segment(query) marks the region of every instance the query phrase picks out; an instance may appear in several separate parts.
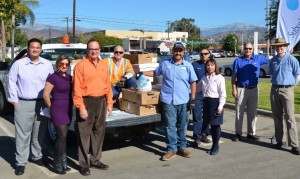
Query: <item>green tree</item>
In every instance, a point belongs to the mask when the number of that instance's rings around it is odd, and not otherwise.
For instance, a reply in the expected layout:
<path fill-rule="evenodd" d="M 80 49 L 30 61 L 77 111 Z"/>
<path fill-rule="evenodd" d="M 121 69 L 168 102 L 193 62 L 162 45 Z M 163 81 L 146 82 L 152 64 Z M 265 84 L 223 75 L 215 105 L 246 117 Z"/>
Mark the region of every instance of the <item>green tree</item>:
<path fill-rule="evenodd" d="M 236 34 L 228 34 L 227 36 L 223 37 L 221 41 L 222 43 L 222 48 L 227 51 L 232 51 L 236 53 L 238 46 L 238 38 Z"/>
<path fill-rule="evenodd" d="M 26 47 L 27 45 L 28 38 L 27 37 L 25 33 L 21 31 L 23 30 L 19 29 L 16 29 L 15 32 L 15 45 L 21 47 Z M 8 39 L 8 42 L 6 43 L 11 44 L 11 39 Z"/>
<path fill-rule="evenodd" d="M 189 33 L 189 37 L 195 38 L 200 37 L 200 32 L 201 32 L 199 27 L 198 27 L 194 24 L 195 20 L 196 19 L 188 18 L 182 18 L 181 20 L 177 20 L 173 22 L 170 23 L 170 31 L 178 31 L 187 32 Z M 165 30 L 168 31 L 168 30 L 169 29 Z"/>
<path fill-rule="evenodd" d="M 270 27 L 270 28 L 266 34 L 265 40 L 269 39 L 270 41 L 276 37 L 277 24 L 279 4 L 279 0 L 271 0 L 270 6 L 269 9 L 269 17 L 266 18 L 267 26 Z"/>

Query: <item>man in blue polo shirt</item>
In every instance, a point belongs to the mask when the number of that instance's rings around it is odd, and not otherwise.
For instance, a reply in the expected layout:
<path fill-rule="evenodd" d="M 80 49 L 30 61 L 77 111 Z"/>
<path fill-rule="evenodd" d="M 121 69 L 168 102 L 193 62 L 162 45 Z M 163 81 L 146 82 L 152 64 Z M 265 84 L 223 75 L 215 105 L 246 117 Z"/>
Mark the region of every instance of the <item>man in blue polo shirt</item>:
<path fill-rule="evenodd" d="M 271 101 L 271 106 L 274 119 L 275 127 L 275 135 L 277 143 L 275 146 L 276 148 L 280 149 L 282 145 L 285 145 L 286 141 L 284 134 L 283 115 L 286 122 L 287 131 L 289 139 L 289 143 L 292 147 L 291 152 L 296 155 L 300 155 L 298 140 L 298 133 L 297 126 L 294 113 L 294 85 L 297 85 L 299 83 L 300 73 L 299 63 L 295 57 L 285 52 L 286 48 L 289 44 L 285 40 L 281 38 L 277 38 L 272 46 L 274 46 L 277 53 L 277 55 L 272 58 L 269 65 L 269 69 L 271 77 L 271 83 L 272 83 L 270 99 Z"/>
<path fill-rule="evenodd" d="M 233 72 L 231 81 L 232 85 L 232 94 L 235 99 L 236 114 L 235 127 L 235 131 L 236 135 L 234 136 L 233 141 L 237 141 L 241 140 L 242 133 L 243 119 L 244 112 L 247 106 L 247 138 L 253 140 L 259 140 L 259 137 L 255 134 L 256 130 L 257 113 L 258 95 L 258 90 L 257 86 L 259 78 L 260 69 L 260 65 L 266 64 L 268 61 L 268 56 L 262 55 L 253 55 L 253 46 L 251 43 L 247 43 L 244 45 L 244 49 L 245 53 L 244 56 L 236 58 L 233 64 Z"/>
<path fill-rule="evenodd" d="M 166 131 L 167 154 L 163 155 L 161 159 L 165 161 L 169 160 L 175 157 L 177 154 L 187 158 L 189 158 L 193 155 L 186 149 L 186 134 L 188 121 L 187 104 L 190 100 L 191 106 L 195 106 L 195 101 L 196 85 L 197 77 L 191 64 L 184 60 L 184 54 L 185 48 L 183 44 L 178 42 L 173 45 L 173 58 L 164 61 L 159 65 L 155 71 L 143 72 L 147 76 L 155 76 L 163 75 L 163 80 L 161 86 L 162 117 Z M 191 100 L 189 94 L 191 90 Z"/>
<path fill-rule="evenodd" d="M 197 86 L 201 83 L 198 83 L 201 79 L 204 75 L 205 77 L 206 69 L 205 64 L 208 59 L 209 59 L 211 55 L 208 49 L 202 49 L 200 53 L 200 60 L 193 62 L 192 65 L 193 66 L 198 79 L 197 84 L 196 92 L 195 107 L 193 111 L 193 131 L 194 145 L 195 147 L 199 147 L 202 141 L 204 143 L 209 143 L 211 142 L 207 137 L 209 133 L 209 126 L 210 122 L 208 121 L 203 121 L 203 95 L 200 86 Z"/>

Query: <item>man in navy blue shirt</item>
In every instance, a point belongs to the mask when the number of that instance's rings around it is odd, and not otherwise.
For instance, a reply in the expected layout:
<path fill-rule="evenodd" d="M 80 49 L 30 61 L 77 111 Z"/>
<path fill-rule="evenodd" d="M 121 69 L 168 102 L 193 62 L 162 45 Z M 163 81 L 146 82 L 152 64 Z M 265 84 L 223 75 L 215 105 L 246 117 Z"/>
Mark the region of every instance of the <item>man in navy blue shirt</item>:
<path fill-rule="evenodd" d="M 208 59 L 209 59 L 211 55 L 208 49 L 202 49 L 200 53 L 200 60 L 193 62 L 192 65 L 193 66 L 198 79 L 197 84 L 196 93 L 195 103 L 195 107 L 193 111 L 193 130 L 194 146 L 198 148 L 202 141 L 204 143 L 208 143 L 212 142 L 206 137 L 209 133 L 209 121 L 203 121 L 203 95 L 201 89 L 198 85 L 200 84 L 199 82 L 204 75 L 205 77 L 206 69 L 205 64 Z"/>
<path fill-rule="evenodd" d="M 236 135 L 234 136 L 233 141 L 237 141 L 241 140 L 242 132 L 243 120 L 243 116 L 247 106 L 247 138 L 253 140 L 259 140 L 259 137 L 255 134 L 256 130 L 257 112 L 258 94 L 258 90 L 257 86 L 259 77 L 260 69 L 260 65 L 266 64 L 268 61 L 268 56 L 262 55 L 253 55 L 253 46 L 251 43 L 245 43 L 244 48 L 245 53 L 244 56 L 236 58 L 233 65 L 233 72 L 231 81 L 232 85 L 232 94 L 235 99 L 236 115 L 235 127 L 235 131 Z"/>

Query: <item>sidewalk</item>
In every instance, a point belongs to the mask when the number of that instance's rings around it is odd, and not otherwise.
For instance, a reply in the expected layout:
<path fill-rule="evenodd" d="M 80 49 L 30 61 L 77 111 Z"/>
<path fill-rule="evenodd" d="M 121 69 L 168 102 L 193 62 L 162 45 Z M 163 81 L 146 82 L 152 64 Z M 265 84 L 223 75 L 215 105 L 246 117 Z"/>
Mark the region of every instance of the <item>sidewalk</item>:
<path fill-rule="evenodd" d="M 257 113 L 260 115 L 266 116 L 269 117 L 273 118 L 272 117 L 272 111 L 270 111 L 262 109 L 257 109 Z M 235 104 L 231 103 L 226 103 L 224 107 L 230 109 L 235 110 Z M 295 114 L 296 121 L 299 122 L 300 122 L 300 114 Z"/>

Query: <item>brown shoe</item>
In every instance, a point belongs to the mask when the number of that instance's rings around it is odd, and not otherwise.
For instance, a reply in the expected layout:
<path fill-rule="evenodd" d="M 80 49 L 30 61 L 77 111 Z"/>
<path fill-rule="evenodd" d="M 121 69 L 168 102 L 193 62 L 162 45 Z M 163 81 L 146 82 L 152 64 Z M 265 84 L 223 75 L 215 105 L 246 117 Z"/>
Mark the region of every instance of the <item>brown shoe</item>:
<path fill-rule="evenodd" d="M 256 135 L 252 135 L 248 134 L 247 137 L 248 139 L 256 141 L 259 141 L 259 137 Z"/>
<path fill-rule="evenodd" d="M 172 152 L 173 151 L 169 151 L 164 155 L 163 155 L 161 159 L 164 161 L 167 161 L 172 159 L 176 157 L 176 153 Z"/>
<path fill-rule="evenodd" d="M 177 151 L 177 154 L 186 158 L 190 158 L 192 155 L 188 150 L 184 148 L 185 149 L 181 149 Z"/>

